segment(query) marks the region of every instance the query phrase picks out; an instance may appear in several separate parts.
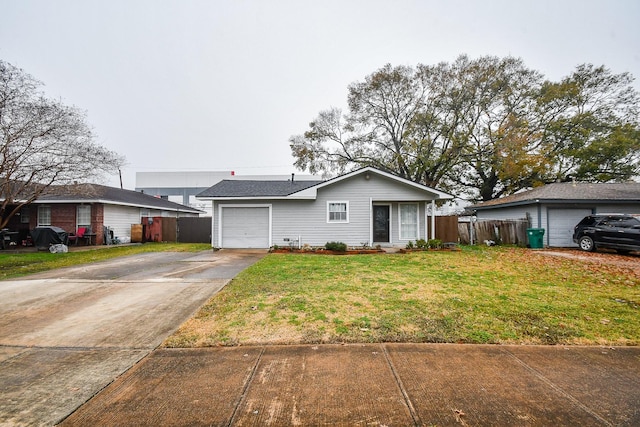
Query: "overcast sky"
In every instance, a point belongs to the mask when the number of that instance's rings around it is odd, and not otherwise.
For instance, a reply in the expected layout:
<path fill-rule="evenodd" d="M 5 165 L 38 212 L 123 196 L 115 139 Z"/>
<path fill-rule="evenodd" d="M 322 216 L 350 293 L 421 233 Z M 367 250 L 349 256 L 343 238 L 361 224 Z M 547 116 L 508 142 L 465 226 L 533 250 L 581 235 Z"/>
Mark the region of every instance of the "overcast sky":
<path fill-rule="evenodd" d="M 100 144 L 127 157 L 128 164 L 123 170 L 124 187 L 134 189 L 137 171 L 203 171 L 234 170 L 239 174 L 287 174 L 295 171 L 288 143 L 289 136 L 303 132 L 322 109 L 346 106 L 347 87 L 388 63 L 395 65 L 433 64 L 453 61 L 462 53 L 474 58 L 485 55 L 521 57 L 526 65 L 557 81 L 583 62 L 608 66 L 614 73 L 629 72 L 640 80 L 640 0 L 483 0 L 415 0 L 216 1 L 104 0 L 0 0 L 0 58 L 21 68 L 44 83 L 46 94 L 85 110 Z M 117 176 L 106 183 L 118 186 Z"/>

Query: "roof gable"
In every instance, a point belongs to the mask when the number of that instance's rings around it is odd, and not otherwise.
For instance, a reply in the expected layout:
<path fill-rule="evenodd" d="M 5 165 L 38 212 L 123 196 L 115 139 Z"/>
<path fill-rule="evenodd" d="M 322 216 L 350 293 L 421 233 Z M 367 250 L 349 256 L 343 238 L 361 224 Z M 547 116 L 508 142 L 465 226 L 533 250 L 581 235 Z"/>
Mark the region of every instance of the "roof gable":
<path fill-rule="evenodd" d="M 371 167 L 367 167 L 324 181 L 294 181 L 288 180 L 284 181 L 234 180 L 224 180 L 197 195 L 201 199 L 257 199 L 280 198 L 303 199 L 315 199 L 318 189 L 337 184 L 356 175 L 369 174 L 374 173 L 389 178 L 399 184 L 410 186 L 435 196 L 435 199 L 452 199 L 454 196 Z"/>
<path fill-rule="evenodd" d="M 372 167 L 365 167 L 323 182 L 323 183 L 315 187 L 320 188 L 336 184 L 342 181 L 358 175 L 365 175 L 373 173 L 383 176 L 401 184 L 410 186 L 423 191 L 428 192 L 436 196 L 436 199 L 453 199 L 454 197 L 447 193 L 435 189 L 398 176 Z"/>

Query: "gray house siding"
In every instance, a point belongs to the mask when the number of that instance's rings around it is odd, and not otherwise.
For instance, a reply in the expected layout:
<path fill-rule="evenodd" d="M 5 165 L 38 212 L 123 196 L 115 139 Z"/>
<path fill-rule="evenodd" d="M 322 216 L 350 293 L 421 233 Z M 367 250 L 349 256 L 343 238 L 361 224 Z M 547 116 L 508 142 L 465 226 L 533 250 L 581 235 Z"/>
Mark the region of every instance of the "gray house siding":
<path fill-rule="evenodd" d="M 359 246 L 378 242 L 371 242 L 371 226 L 372 204 L 391 204 L 391 218 L 390 226 L 391 242 L 379 242 L 393 244 L 406 244 L 407 240 L 401 241 L 398 208 L 399 202 L 418 202 L 419 237 L 425 237 L 425 219 L 424 192 L 408 186 L 400 185 L 396 182 L 382 176 L 374 175 L 367 180 L 361 174 L 332 185 L 320 188 L 315 201 L 290 201 L 274 202 L 273 244 L 282 244 L 285 238 L 300 238 L 300 245 L 322 246 L 329 241 L 341 241 L 350 246 Z M 349 206 L 349 223 L 327 223 L 327 206 L 328 202 L 347 202 Z M 393 187 L 393 193 L 388 190 Z"/>
<path fill-rule="evenodd" d="M 379 243 L 383 246 L 404 246 L 410 239 L 400 239 L 400 203 L 416 203 L 418 207 L 418 238 L 426 238 L 427 206 L 425 191 L 409 185 L 400 184 L 395 180 L 376 174 L 371 174 L 366 178 L 362 175 L 356 175 L 341 181 L 337 184 L 324 186 L 317 189 L 317 194 L 314 200 L 289 199 L 285 200 L 273 199 L 236 201 L 232 200 L 214 201 L 213 206 L 212 236 L 214 246 L 220 246 L 220 206 L 253 206 L 270 205 L 272 210 L 271 223 L 271 245 L 286 246 L 290 244 L 298 245 L 323 246 L 329 241 L 340 241 L 352 246 L 372 245 Z M 372 242 L 372 205 L 390 205 L 390 242 Z M 329 202 L 346 202 L 348 206 L 348 222 L 329 222 L 326 216 Z"/>

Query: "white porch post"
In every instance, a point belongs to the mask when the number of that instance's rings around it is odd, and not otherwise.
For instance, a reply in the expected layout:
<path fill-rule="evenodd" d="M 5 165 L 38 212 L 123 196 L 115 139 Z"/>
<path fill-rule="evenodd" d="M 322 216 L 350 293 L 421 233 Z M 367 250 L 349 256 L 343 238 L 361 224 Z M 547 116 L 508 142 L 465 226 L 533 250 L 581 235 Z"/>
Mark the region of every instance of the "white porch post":
<path fill-rule="evenodd" d="M 373 248 L 373 209 L 372 200 L 373 200 L 370 196 L 369 209 L 369 246 Z"/>
<path fill-rule="evenodd" d="M 435 208 L 436 208 L 435 204 L 435 200 L 432 200 L 431 203 L 431 221 L 432 239 L 438 238 L 436 237 L 435 226 L 435 216 L 436 212 Z"/>
<path fill-rule="evenodd" d="M 424 219 L 425 229 L 425 241 L 429 241 L 429 205 L 427 201 L 425 201 L 425 215 Z"/>

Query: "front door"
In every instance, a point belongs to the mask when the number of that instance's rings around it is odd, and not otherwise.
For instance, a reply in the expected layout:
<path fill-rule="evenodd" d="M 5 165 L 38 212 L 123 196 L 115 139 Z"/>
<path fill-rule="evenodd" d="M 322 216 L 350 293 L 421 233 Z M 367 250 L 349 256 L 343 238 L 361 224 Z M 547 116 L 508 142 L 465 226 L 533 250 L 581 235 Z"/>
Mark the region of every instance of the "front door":
<path fill-rule="evenodd" d="M 390 242 L 390 206 L 386 205 L 373 205 L 373 238 L 374 242 Z"/>

